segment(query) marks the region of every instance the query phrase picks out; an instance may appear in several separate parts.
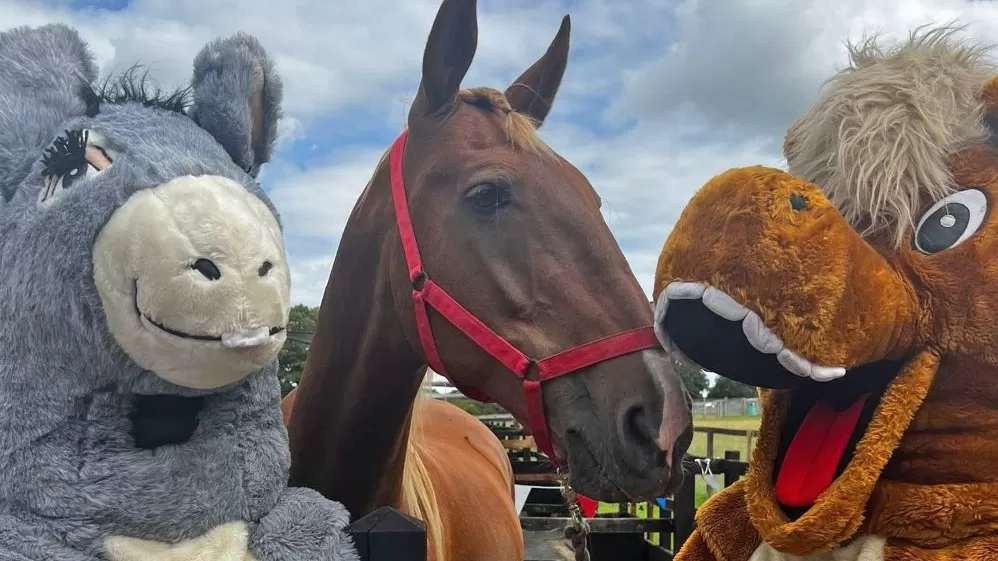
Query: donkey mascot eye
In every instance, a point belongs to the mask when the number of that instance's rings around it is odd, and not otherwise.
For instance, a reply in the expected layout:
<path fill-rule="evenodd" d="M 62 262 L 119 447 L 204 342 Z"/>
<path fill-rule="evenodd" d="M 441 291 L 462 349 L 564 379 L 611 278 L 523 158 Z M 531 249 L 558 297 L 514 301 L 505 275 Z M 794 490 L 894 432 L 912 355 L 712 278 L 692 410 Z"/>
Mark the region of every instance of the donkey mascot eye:
<path fill-rule="evenodd" d="M 276 357 L 285 340 L 290 306 L 290 278 L 279 215 L 254 177 L 272 156 L 283 89 L 271 58 L 255 38 L 242 34 L 211 42 L 196 56 L 190 86 L 164 94 L 130 70 L 96 88 L 97 69 L 91 53 L 76 31 L 62 24 L 0 31 L 0 271 L 0 529 L 0 559 L 103 561 L 191 559 L 233 559 L 263 561 L 351 561 L 358 557 L 344 530 L 351 517 L 344 507 L 309 489 L 287 487 L 291 454 L 281 416 Z"/>
<path fill-rule="evenodd" d="M 39 192 L 39 202 L 43 203 L 52 199 L 61 191 L 69 188 L 92 173 L 99 173 L 111 165 L 112 159 L 104 149 L 97 144 L 90 142 L 91 136 L 87 129 L 66 130 L 64 135 L 57 138 L 45 152 L 42 161 L 44 168 L 41 175 L 46 179 L 43 189 Z"/>

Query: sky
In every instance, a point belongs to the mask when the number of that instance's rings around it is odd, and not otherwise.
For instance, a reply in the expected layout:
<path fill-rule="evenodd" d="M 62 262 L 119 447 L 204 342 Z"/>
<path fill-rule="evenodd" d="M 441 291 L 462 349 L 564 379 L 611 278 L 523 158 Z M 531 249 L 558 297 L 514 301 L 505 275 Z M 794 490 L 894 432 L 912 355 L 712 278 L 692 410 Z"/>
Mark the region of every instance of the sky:
<path fill-rule="evenodd" d="M 709 178 L 731 167 L 758 164 L 784 167 L 781 150 L 783 133 L 816 97 L 824 80 L 845 64 L 846 43 L 875 33 L 892 42 L 921 24 L 967 23 L 967 36 L 998 45 L 998 3 L 976 0 L 479 0 L 479 48 L 464 85 L 503 88 L 544 52 L 565 13 L 572 16 L 571 58 L 559 95 L 541 133 L 546 142 L 585 173 L 603 199 L 604 215 L 642 286 L 650 293 L 657 255 L 687 200 Z M 399 132 L 419 79 L 422 51 L 440 0 L 0 0 L 5 27 L 61 22 L 75 26 L 90 45 L 104 73 L 142 63 L 163 86 L 186 84 L 194 57 L 206 42 L 242 30 L 258 37 L 274 58 L 285 85 L 284 119 L 275 156 L 258 178 L 284 218 L 294 302 L 318 306 L 347 216 L 383 152 Z"/>

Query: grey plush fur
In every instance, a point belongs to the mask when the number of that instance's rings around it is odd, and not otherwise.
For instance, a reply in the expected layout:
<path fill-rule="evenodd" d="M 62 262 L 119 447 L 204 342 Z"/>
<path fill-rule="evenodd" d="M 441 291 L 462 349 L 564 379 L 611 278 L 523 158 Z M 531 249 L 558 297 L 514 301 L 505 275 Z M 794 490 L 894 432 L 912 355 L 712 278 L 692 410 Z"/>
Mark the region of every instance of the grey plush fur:
<path fill-rule="evenodd" d="M 350 517 L 343 507 L 311 490 L 286 488 L 290 460 L 286 433 L 280 414 L 276 361 L 230 387 L 202 392 L 174 386 L 136 365 L 118 346 L 107 325 L 93 277 L 92 248 L 103 225 L 132 194 L 184 175 L 212 174 L 234 179 L 274 209 L 252 176 L 271 157 L 282 86 L 266 53 L 255 39 L 242 35 L 209 44 L 197 57 L 192 85 L 194 104 L 187 114 L 133 102 L 101 104 L 96 116 L 85 116 L 94 99 L 87 87 L 98 73 L 88 48 L 75 31 L 63 25 L 19 28 L 0 33 L 0 256 L 0 561 L 94 561 L 102 558 L 102 538 L 113 534 L 170 542 L 196 538 L 223 522 L 248 521 L 252 553 L 261 561 L 352 561 L 358 557 L 343 530 Z M 57 204 L 39 205 L 43 151 L 65 130 L 83 127 L 97 132 L 120 157 L 96 179 L 83 178 L 61 194 Z M 204 395 L 198 426 L 187 441 L 144 450 L 133 442 L 128 415 L 136 394 Z M 253 146 L 247 98 L 257 67 L 264 71 L 262 140 Z"/>

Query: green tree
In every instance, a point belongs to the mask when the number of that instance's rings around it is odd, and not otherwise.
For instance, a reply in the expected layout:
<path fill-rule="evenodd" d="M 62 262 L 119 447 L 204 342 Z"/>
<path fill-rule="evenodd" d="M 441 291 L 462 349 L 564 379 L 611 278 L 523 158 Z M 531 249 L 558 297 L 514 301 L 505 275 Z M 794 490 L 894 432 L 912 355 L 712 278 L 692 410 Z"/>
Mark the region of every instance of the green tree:
<path fill-rule="evenodd" d="M 709 390 L 708 397 L 713 399 L 732 398 L 746 398 L 757 397 L 757 390 L 755 387 L 718 375 L 715 381 L 715 385 Z"/>
<path fill-rule="evenodd" d="M 708 380 L 704 372 L 701 368 L 677 360 L 673 360 L 674 368 L 680 376 L 688 392 L 696 399 L 703 397 L 702 391 L 707 389 L 709 385 Z"/>
<path fill-rule="evenodd" d="M 302 373 L 309 348 L 307 342 L 315 328 L 318 309 L 299 304 L 291 308 L 287 330 L 288 338 L 279 354 L 279 378 L 281 383 L 282 395 L 286 395 L 297 385 Z"/>

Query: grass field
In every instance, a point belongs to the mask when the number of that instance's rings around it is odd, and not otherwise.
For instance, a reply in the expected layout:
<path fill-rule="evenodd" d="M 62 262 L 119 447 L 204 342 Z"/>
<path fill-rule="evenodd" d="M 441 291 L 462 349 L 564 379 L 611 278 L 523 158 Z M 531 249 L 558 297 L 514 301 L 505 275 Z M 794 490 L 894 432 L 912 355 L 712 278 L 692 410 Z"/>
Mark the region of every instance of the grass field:
<path fill-rule="evenodd" d="M 699 427 L 711 427 L 743 431 L 759 429 L 760 416 L 710 417 L 699 417 L 694 418 L 694 426 Z M 725 451 L 739 451 L 741 461 L 749 461 L 751 452 L 749 447 L 748 439 L 742 436 L 735 436 L 714 434 L 714 457 L 722 457 Z M 707 442 L 707 435 L 701 432 L 694 434 L 694 439 L 689 451 L 692 454 L 702 456 L 706 455 Z M 697 507 L 704 502 L 709 496 L 707 485 L 702 477 L 696 476 L 696 501 Z"/>
<path fill-rule="evenodd" d="M 693 424 L 697 427 L 709 427 L 736 430 L 740 431 L 759 430 L 760 416 L 737 416 L 735 417 L 696 417 Z M 736 436 L 715 434 L 713 454 L 718 457 L 722 457 L 725 451 L 738 451 L 743 462 L 748 460 L 750 452 L 748 440 L 742 436 Z M 707 434 L 698 431 L 694 437 L 690 450 L 691 454 L 702 456 L 707 455 Z"/>

